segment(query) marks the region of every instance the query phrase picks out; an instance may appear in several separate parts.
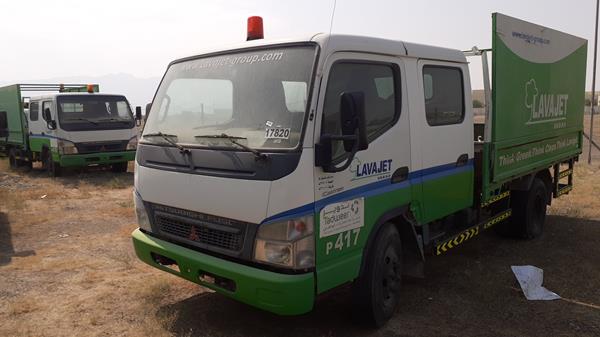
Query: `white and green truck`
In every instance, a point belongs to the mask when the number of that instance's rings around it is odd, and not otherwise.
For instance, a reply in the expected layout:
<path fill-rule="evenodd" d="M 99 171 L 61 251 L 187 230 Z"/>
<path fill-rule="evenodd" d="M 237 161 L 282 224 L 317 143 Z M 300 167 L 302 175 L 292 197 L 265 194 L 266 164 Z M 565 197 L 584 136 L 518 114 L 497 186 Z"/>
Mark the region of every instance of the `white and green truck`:
<path fill-rule="evenodd" d="M 587 47 L 586 40 L 500 14 L 493 14 L 492 49 L 463 51 L 370 37 L 320 34 L 299 40 L 263 41 L 253 21 L 249 22 L 251 42 L 174 61 L 169 66 L 153 100 L 136 154 L 134 197 L 139 226 L 132 234 L 136 254 L 146 263 L 253 306 L 282 315 L 297 315 L 311 311 L 317 297 L 344 284 L 351 284 L 357 317 L 379 327 L 388 320 L 401 302 L 401 277 L 424 275 L 424 259 L 446 252 L 477 237 L 483 231 L 495 227 L 501 233 L 531 240 L 542 234 L 548 204 L 573 188 L 573 166 L 581 152 Z M 486 103 L 485 121 L 476 122 L 473 115 L 468 56 L 482 57 Z M 491 51 L 491 77 L 487 67 Z"/>
<path fill-rule="evenodd" d="M 138 122 L 141 118 L 141 107 L 136 108 L 135 117 L 125 96 L 98 93 L 99 85 L 65 84 L 15 84 L 0 88 L 0 152 L 8 156 L 11 168 L 31 167 L 33 162 L 40 161 L 51 176 L 59 176 L 63 167 L 82 167 L 102 165 L 108 165 L 116 172 L 126 172 L 129 161 L 134 161 L 138 135 Z M 36 97 L 24 96 L 34 92 L 47 93 Z"/>

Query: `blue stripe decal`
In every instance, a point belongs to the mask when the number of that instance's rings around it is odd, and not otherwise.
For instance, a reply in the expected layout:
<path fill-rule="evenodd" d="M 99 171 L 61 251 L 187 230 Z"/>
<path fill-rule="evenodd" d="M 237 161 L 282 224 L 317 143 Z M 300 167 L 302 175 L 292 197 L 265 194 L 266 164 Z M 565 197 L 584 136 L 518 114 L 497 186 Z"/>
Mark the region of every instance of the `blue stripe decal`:
<path fill-rule="evenodd" d="M 442 165 L 424 169 L 410 173 L 408 179 L 400 183 L 392 184 L 389 179 L 368 184 L 327 197 L 312 203 L 282 212 L 265 219 L 262 223 L 277 221 L 281 221 L 299 217 L 310 214 L 320 210 L 327 205 L 333 203 L 358 197 L 369 197 L 409 187 L 410 185 L 428 181 L 473 170 L 474 168 L 474 162 L 471 158 L 466 165 L 457 168 L 455 163 Z"/>

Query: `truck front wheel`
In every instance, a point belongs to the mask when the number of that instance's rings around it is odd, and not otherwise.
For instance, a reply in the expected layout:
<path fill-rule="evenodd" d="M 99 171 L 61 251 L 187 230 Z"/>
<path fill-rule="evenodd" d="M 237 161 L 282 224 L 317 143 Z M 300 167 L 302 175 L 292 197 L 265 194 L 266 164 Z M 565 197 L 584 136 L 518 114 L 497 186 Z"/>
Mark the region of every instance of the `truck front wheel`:
<path fill-rule="evenodd" d="M 43 167 L 47 170 L 49 176 L 52 177 L 57 177 L 61 176 L 62 170 L 60 163 L 53 161 L 52 156 L 50 153 L 46 153 L 48 154 L 44 157 L 43 163 Z"/>
<path fill-rule="evenodd" d="M 395 226 L 391 223 L 386 223 L 377 234 L 364 261 L 365 266 L 359 278 L 355 281 L 353 289 L 354 315 L 357 319 L 371 326 L 379 327 L 386 323 L 393 315 L 398 305 L 401 285 L 402 263 L 402 249 L 400 236 Z"/>

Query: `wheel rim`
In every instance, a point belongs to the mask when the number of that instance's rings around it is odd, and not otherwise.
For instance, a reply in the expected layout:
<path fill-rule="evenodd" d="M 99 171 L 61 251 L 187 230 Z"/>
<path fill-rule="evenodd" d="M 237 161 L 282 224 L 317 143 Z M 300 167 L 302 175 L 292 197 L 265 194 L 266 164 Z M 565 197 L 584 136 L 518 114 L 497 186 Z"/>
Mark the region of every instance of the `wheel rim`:
<path fill-rule="evenodd" d="M 386 309 L 393 308 L 395 305 L 396 297 L 400 287 L 400 263 L 398 255 L 393 247 L 388 247 L 384 255 L 383 262 L 382 286 L 383 304 Z"/>

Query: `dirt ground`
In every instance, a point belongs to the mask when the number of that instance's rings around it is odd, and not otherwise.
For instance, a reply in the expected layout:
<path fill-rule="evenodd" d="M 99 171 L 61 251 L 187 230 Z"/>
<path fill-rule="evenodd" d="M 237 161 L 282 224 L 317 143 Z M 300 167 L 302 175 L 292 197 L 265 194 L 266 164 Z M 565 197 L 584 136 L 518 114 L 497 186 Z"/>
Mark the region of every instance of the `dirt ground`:
<path fill-rule="evenodd" d="M 356 326 L 351 320 L 349 288 L 335 291 L 318 300 L 314 312 L 298 317 L 279 317 L 230 300 L 191 283 L 154 269 L 138 261 L 133 252 L 129 234 L 136 227 L 131 198 L 133 179 L 132 173 L 116 175 L 109 172 L 70 172 L 64 178 L 50 179 L 38 170 L 27 173 L 8 172 L 6 160 L 0 160 L 0 336 L 318 336 L 600 336 L 600 160 L 594 166 L 578 165 L 575 190 L 568 196 L 556 201 L 550 211 L 543 237 L 530 242 L 502 239 L 488 232 L 443 256 L 429 257 L 425 279 L 404 281 L 401 307 L 393 319 L 381 330 L 370 330 Z M 544 269 L 546 287 L 562 296 L 563 300 L 544 302 L 527 301 L 519 290 L 509 266 L 532 264 Z"/>

